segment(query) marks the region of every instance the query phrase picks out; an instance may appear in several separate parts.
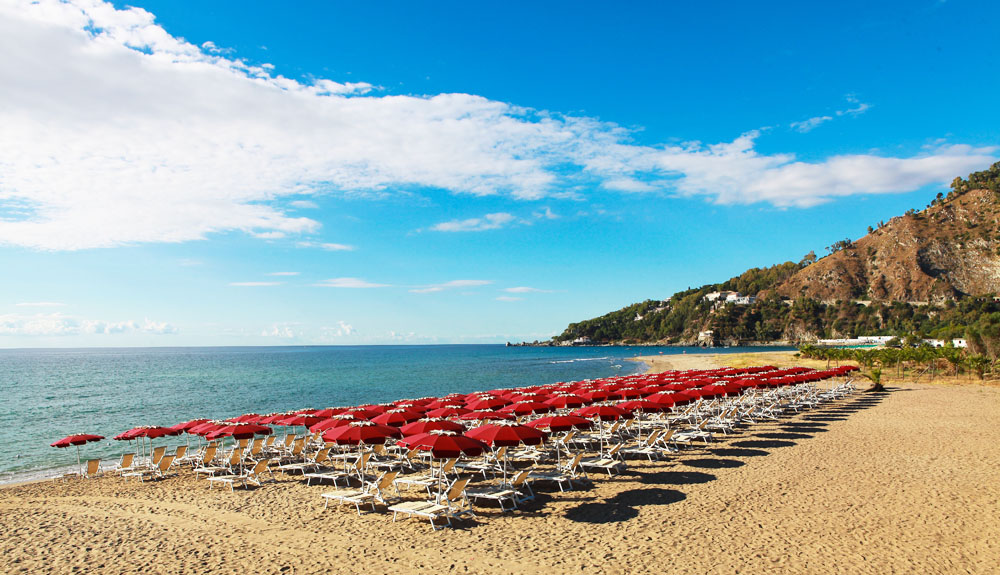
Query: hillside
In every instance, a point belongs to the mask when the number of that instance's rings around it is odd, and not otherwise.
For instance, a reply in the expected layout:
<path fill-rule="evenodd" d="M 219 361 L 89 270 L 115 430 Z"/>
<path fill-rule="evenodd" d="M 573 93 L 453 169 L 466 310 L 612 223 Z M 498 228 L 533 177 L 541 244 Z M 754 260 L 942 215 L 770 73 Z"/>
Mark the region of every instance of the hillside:
<path fill-rule="evenodd" d="M 601 343 L 723 344 L 784 341 L 793 342 L 856 335 L 920 335 L 943 338 L 962 337 L 986 315 L 1000 312 L 1000 306 L 991 295 L 1000 292 L 1000 161 L 987 170 L 970 174 L 968 179 L 956 178 L 948 195 L 939 194 L 924 211 L 913 210 L 871 228 L 869 234 L 855 241 L 843 239 L 829 247 L 830 254 L 817 260 L 811 251 L 800 263 L 788 262 L 767 268 L 755 268 L 729 280 L 678 293 L 665 300 L 647 300 L 592 319 L 571 324 L 551 343 L 564 345 L 579 340 Z M 737 292 L 745 298 L 725 300 L 725 292 Z"/>

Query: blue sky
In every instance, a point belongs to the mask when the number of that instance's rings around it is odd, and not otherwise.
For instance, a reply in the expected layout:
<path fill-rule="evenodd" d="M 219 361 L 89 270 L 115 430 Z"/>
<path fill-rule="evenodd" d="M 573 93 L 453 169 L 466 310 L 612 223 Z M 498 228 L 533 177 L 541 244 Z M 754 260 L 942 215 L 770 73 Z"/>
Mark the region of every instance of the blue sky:
<path fill-rule="evenodd" d="M 981 23 L 996 21 L 1000 8 L 991 2 L 805 3 L 580 3 L 434 3 L 76 2 L 0 0 L 0 269 L 0 347 L 436 343 L 484 343 L 547 338 L 577 320 L 805 255 L 913 207 L 922 207 L 953 178 L 998 160 L 998 49 Z"/>

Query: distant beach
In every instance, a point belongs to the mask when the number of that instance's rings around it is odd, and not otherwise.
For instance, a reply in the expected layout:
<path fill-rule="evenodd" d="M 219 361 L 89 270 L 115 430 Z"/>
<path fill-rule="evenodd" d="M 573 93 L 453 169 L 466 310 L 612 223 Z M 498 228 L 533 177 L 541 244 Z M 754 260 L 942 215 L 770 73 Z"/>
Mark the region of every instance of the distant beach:
<path fill-rule="evenodd" d="M 1000 553 L 1000 484 L 994 478 L 1000 459 L 1000 389 L 977 386 L 902 384 L 881 395 L 862 394 L 775 422 L 755 424 L 702 448 L 684 451 L 663 461 L 630 460 L 628 472 L 611 479 L 595 479 L 593 487 L 564 493 L 542 492 L 537 502 L 512 513 L 477 508 L 479 518 L 442 532 L 414 520 L 395 522 L 385 512 L 358 514 L 346 508 L 324 510 L 318 494 L 328 489 L 284 479 L 249 492 L 209 490 L 203 481 L 183 475 L 152 484 L 109 478 L 34 483 L 0 488 L 0 572 L 15 573 L 90 571 L 139 572 L 372 573 L 449 572 L 500 573 L 788 573 L 993 573 Z M 728 355 L 723 362 L 768 359 L 776 365 L 789 354 Z M 693 354 L 667 360 L 678 369 L 706 359 Z"/>

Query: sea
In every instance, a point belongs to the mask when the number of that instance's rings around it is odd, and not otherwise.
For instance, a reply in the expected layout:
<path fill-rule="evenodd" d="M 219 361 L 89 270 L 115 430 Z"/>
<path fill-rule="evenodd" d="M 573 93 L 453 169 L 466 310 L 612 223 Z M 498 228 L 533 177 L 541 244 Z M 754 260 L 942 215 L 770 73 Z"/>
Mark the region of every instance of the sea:
<path fill-rule="evenodd" d="M 77 448 L 53 449 L 49 444 L 74 433 L 101 434 L 109 439 L 80 446 L 80 457 L 114 460 L 133 446 L 110 438 L 137 425 L 169 426 L 195 418 L 223 419 L 251 412 L 262 413 L 386 402 L 394 400 L 641 373 L 647 366 L 631 359 L 638 355 L 742 352 L 746 348 L 620 347 L 507 347 L 503 345 L 440 345 L 432 346 L 358 346 L 18 349 L 0 350 L 0 483 L 40 479 L 76 468 Z M 191 440 L 187 436 L 157 440 L 159 444 L 178 444 Z"/>

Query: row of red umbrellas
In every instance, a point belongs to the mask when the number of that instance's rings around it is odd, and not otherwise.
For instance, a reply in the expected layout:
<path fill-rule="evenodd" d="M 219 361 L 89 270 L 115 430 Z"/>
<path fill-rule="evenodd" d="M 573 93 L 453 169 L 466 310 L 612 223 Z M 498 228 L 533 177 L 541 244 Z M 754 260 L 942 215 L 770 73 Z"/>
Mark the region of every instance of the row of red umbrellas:
<path fill-rule="evenodd" d="M 404 399 L 388 404 L 305 410 L 264 415 L 251 413 L 222 421 L 196 419 L 169 427 L 139 426 L 115 436 L 116 440 L 144 440 L 187 433 L 201 435 L 210 440 L 226 437 L 241 439 L 273 433 L 268 425 L 303 426 L 314 432 L 323 432 L 324 440 L 342 444 L 374 444 L 396 437 L 404 445 L 426 447 L 433 453 L 452 453 L 457 442 L 474 451 L 478 442 L 486 447 L 544 441 L 544 431 L 557 432 L 591 427 L 591 419 L 608 421 L 632 416 L 633 412 L 656 412 L 702 399 L 738 394 L 748 388 L 771 387 L 816 381 L 845 374 L 859 368 L 847 366 L 822 371 L 799 367 L 779 369 L 769 366 L 647 374 L 451 395 L 439 398 Z M 102 436 L 81 434 L 67 437 L 51 445 L 55 447 L 79 446 L 87 442 L 101 440 Z M 575 408 L 573 413 L 542 417 L 522 426 L 508 423 L 519 416 L 536 415 Z M 460 421 L 492 421 L 503 425 L 481 425 L 464 435 L 465 427 Z M 421 442 L 411 443 L 413 437 L 422 437 Z M 618 401 L 616 405 L 600 404 L 609 401 Z"/>

